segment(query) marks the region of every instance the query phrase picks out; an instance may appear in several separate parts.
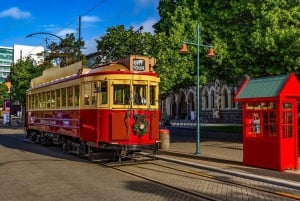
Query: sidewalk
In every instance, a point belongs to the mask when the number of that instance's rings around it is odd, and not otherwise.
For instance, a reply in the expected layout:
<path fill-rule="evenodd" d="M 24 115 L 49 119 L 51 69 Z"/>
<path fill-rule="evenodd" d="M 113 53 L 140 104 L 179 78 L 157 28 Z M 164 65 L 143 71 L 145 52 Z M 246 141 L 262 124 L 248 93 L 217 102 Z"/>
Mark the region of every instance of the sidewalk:
<path fill-rule="evenodd" d="M 286 170 L 282 172 L 274 170 L 260 168 L 248 166 L 243 165 L 243 144 L 240 142 L 236 142 L 222 141 L 210 139 L 201 139 L 200 144 L 200 155 L 195 155 L 196 146 L 196 142 L 179 142 L 177 141 L 173 142 L 171 141 L 168 149 L 160 149 L 158 152 L 158 157 L 170 157 L 174 159 L 182 162 L 186 162 L 203 166 L 209 169 L 210 168 L 212 169 L 217 168 L 221 171 L 228 171 L 228 173 L 244 174 L 248 177 L 262 178 L 266 180 L 280 180 L 283 182 L 289 182 L 298 183 L 300 189 L 300 169 L 296 170 Z M 300 156 L 298 159 L 300 164 Z"/>

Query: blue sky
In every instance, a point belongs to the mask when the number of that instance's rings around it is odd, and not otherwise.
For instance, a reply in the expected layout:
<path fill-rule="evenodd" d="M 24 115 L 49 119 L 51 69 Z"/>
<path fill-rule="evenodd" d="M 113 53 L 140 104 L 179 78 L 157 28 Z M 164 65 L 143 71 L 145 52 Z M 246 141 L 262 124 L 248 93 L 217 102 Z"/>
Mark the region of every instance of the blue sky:
<path fill-rule="evenodd" d="M 85 42 L 86 49 L 81 50 L 86 53 L 96 52 L 96 46 L 95 39 L 99 39 L 102 35 L 106 33 L 107 28 L 119 25 L 125 25 L 126 29 L 132 26 L 137 30 L 141 26 L 145 27 L 143 31 L 153 32 L 152 25 L 159 20 L 158 9 L 158 0 L 50 0 L 46 1 L 40 0 L 1 0 L 0 11 L 0 46 L 6 46 L 11 47 L 15 44 L 21 45 L 42 46 L 46 46 L 46 39 L 50 41 L 57 42 L 58 39 L 48 34 L 35 34 L 31 37 L 25 37 L 29 34 L 43 32 L 55 34 L 64 38 L 66 33 L 74 33 L 78 38 L 79 16 L 81 16 L 81 36 Z"/>

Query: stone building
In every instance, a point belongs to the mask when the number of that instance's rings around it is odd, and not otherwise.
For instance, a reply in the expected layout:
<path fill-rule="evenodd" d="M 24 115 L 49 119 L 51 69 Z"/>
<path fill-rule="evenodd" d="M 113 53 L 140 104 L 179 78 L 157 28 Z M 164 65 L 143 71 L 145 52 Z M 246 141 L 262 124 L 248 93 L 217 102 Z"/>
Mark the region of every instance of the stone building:
<path fill-rule="evenodd" d="M 203 87 L 200 88 L 200 122 L 205 123 L 242 123 L 242 116 L 241 109 L 238 103 L 234 103 L 234 96 L 238 89 L 238 85 L 234 86 L 229 86 L 226 84 L 222 84 L 218 79 L 214 82 L 209 83 Z M 171 120 L 183 120 L 196 121 L 196 108 L 197 104 L 196 91 L 196 86 L 184 89 L 180 89 L 178 92 L 172 93 L 165 99 L 162 101 L 161 106 L 163 118 L 167 118 Z"/>

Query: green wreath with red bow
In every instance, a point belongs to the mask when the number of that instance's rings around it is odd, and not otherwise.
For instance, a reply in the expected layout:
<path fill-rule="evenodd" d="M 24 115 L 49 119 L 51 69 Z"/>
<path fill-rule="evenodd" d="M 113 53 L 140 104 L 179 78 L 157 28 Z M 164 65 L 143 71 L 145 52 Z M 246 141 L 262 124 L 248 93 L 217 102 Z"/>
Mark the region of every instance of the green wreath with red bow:
<path fill-rule="evenodd" d="M 144 115 L 140 115 L 142 116 L 139 116 L 135 122 L 134 127 L 135 134 L 138 136 L 142 136 L 146 134 L 148 131 L 148 124 L 147 120 L 146 120 Z"/>

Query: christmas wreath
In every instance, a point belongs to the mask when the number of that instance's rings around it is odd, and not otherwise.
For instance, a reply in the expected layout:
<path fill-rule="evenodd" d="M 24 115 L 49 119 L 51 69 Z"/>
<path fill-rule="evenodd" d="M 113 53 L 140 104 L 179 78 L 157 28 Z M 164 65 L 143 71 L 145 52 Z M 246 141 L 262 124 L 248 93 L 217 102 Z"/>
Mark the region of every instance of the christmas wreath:
<path fill-rule="evenodd" d="M 143 116 L 139 116 L 135 122 L 134 126 L 134 130 L 137 136 L 143 136 L 146 132 L 147 134 L 148 128 L 148 123 L 146 119 L 145 120 L 145 116 L 141 115 Z"/>

